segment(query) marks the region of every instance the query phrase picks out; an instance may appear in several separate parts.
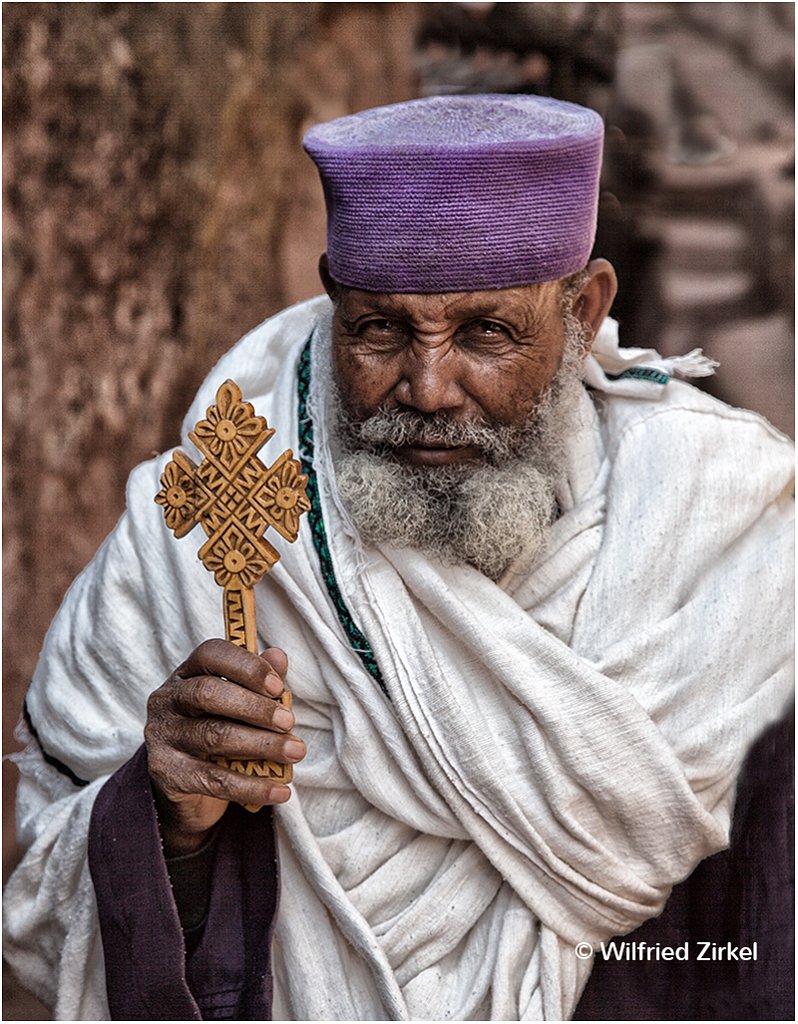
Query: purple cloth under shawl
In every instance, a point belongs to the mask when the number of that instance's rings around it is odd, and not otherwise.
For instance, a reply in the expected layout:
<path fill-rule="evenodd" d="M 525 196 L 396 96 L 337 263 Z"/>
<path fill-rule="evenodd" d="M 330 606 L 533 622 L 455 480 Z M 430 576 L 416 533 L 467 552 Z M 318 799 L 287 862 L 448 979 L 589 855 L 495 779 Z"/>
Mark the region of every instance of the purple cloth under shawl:
<path fill-rule="evenodd" d="M 225 815 L 217 845 L 207 921 L 203 936 L 186 960 L 184 940 L 163 854 L 147 767 L 145 747 L 113 775 L 99 793 L 93 810 L 89 841 L 89 862 L 96 892 L 106 967 L 106 980 L 111 1016 L 114 1020 L 199 1020 L 220 1019 L 261 1020 L 270 1019 L 272 990 L 270 949 L 278 899 L 278 871 L 272 814 L 268 808 L 253 815 L 232 804 Z"/>

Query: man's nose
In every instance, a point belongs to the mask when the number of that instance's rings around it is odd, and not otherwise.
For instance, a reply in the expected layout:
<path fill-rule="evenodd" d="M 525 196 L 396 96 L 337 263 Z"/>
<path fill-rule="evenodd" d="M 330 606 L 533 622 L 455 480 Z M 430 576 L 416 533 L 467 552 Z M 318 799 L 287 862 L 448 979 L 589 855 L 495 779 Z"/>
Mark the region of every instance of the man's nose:
<path fill-rule="evenodd" d="M 451 410 L 459 408 L 466 398 L 459 381 L 455 359 L 447 353 L 423 351 L 408 353 L 402 377 L 395 390 L 395 398 L 402 405 L 416 410 L 422 413 L 432 414 L 440 410 Z"/>

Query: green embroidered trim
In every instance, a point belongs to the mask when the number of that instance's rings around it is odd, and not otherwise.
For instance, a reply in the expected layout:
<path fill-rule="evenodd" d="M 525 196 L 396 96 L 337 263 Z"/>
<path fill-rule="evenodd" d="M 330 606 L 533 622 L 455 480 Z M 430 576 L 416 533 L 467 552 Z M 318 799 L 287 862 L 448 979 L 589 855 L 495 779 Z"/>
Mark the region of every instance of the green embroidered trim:
<path fill-rule="evenodd" d="M 314 447 L 313 424 L 307 410 L 307 402 L 310 389 L 310 362 L 311 338 L 308 338 L 299 359 L 297 377 L 299 455 L 303 473 L 308 476 L 307 494 L 311 504 L 307 516 L 326 588 L 335 608 L 339 621 L 347 636 L 351 646 L 365 668 L 375 680 L 386 697 L 390 698 L 369 642 L 353 620 L 347 608 L 335 577 L 332 560 L 327 541 L 314 465 Z"/>
<path fill-rule="evenodd" d="M 671 378 L 667 373 L 658 370 L 652 367 L 639 366 L 635 366 L 616 374 L 606 374 L 607 378 L 612 381 L 627 378 L 639 379 L 662 385 L 666 385 Z"/>

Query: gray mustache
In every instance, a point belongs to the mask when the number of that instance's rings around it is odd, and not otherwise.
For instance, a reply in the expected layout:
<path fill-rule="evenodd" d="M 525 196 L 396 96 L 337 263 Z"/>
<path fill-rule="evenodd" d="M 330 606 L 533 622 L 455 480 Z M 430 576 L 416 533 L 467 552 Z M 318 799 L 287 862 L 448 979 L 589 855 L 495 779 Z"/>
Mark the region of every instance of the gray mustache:
<path fill-rule="evenodd" d="M 439 413 L 428 416 L 409 410 L 380 410 L 372 416 L 360 422 L 347 422 L 345 426 L 345 439 L 351 447 L 376 451 L 411 445 L 467 446 L 476 448 L 492 459 L 512 458 L 528 442 L 530 433 L 528 425 L 521 427 L 477 421 L 457 421 Z"/>

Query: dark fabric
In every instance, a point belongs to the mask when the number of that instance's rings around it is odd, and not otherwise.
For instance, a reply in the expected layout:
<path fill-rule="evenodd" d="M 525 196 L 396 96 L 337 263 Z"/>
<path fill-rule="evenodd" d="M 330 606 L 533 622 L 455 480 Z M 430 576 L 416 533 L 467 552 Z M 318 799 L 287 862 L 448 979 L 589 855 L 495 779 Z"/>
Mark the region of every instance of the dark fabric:
<path fill-rule="evenodd" d="M 207 920 L 202 938 L 187 962 L 188 984 L 200 1007 L 203 1019 L 270 1020 L 272 998 L 271 945 L 278 901 L 278 868 L 272 814 L 268 808 L 253 814 L 236 805 L 231 805 L 221 824 L 212 880 Z"/>
<path fill-rule="evenodd" d="M 184 940 L 160 840 L 147 767 L 144 747 L 102 787 L 93 809 L 89 838 L 89 863 L 96 893 L 105 959 L 107 991 L 112 1020 L 270 1019 L 272 990 L 270 948 L 277 903 L 277 867 L 272 815 L 268 809 L 252 814 L 232 805 L 219 826 L 206 925 L 194 951 L 186 958 Z"/>
<path fill-rule="evenodd" d="M 198 850 L 193 853 L 174 857 L 166 858 L 166 865 L 188 954 L 193 953 L 202 936 L 209 909 L 212 883 L 219 833 L 219 829 L 215 828 L 210 839 Z"/>
<path fill-rule="evenodd" d="M 596 954 L 593 971 L 574 1015 L 574 1020 L 794 1020 L 794 975 L 793 884 L 794 745 L 793 722 L 783 722 L 767 731 L 752 749 L 739 783 L 730 848 L 702 862 L 685 882 L 674 888 L 663 913 L 626 937 L 629 942 L 676 947 L 688 942 L 689 959 L 683 962 L 607 960 Z M 750 946 L 757 942 L 757 960 L 696 960 L 702 941 L 732 947 Z"/>

